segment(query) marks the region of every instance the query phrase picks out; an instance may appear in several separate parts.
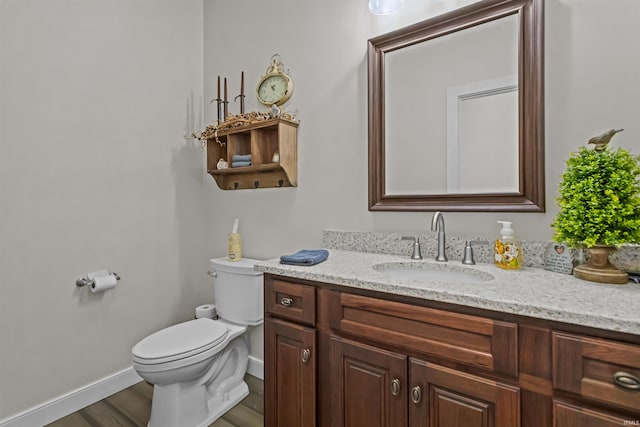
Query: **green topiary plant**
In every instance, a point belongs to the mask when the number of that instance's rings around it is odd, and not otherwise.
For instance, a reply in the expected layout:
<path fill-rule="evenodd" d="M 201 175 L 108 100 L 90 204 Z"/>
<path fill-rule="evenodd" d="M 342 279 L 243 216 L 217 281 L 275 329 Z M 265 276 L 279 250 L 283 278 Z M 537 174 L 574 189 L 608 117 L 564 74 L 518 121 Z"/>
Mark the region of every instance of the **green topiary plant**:
<path fill-rule="evenodd" d="M 609 140 L 617 131 L 612 130 L 598 137 L 592 138 L 589 142 L 597 146 L 592 150 L 582 146 L 577 153 L 573 153 L 566 162 L 567 168 L 563 174 L 559 189 L 560 195 L 557 199 L 560 210 L 552 224 L 554 231 L 554 240 L 567 243 L 571 246 L 576 247 L 584 245 L 588 248 L 598 245 L 611 245 L 640 242 L 640 184 L 638 179 L 640 175 L 640 156 L 636 156 L 621 148 L 613 149 L 606 146 Z"/>

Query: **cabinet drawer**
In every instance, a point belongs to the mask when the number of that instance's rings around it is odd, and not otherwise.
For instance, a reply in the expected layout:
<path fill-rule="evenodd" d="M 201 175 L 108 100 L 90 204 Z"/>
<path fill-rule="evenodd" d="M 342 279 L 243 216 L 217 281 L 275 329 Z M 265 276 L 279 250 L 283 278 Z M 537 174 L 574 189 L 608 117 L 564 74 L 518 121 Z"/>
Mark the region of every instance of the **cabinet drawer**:
<path fill-rule="evenodd" d="M 552 336 L 553 368 L 552 374 L 554 388 L 578 394 L 584 397 L 616 405 L 620 407 L 639 410 L 640 406 L 640 346 L 558 332 L 553 332 Z"/>
<path fill-rule="evenodd" d="M 316 319 L 316 289 L 312 286 L 292 283 L 274 279 L 265 279 L 265 311 L 274 316 L 310 325 L 315 325 Z"/>
<path fill-rule="evenodd" d="M 636 425 L 640 424 L 640 419 L 619 416 L 590 409 L 559 401 L 553 400 L 553 427 L 615 427 Z"/>
<path fill-rule="evenodd" d="M 330 308 L 329 323 L 332 328 L 396 346 L 403 349 L 417 351 L 424 354 L 430 354 L 512 376 L 517 377 L 517 324 L 402 303 L 355 295 L 334 292 L 328 297 Z"/>

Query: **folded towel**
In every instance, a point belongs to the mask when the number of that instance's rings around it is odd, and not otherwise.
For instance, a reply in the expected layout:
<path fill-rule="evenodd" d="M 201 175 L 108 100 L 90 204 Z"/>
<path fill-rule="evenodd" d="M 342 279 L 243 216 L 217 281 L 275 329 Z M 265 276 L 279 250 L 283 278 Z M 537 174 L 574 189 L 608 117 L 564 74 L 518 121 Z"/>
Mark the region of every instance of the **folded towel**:
<path fill-rule="evenodd" d="M 289 255 L 284 255 L 280 257 L 280 263 L 285 264 L 301 266 L 311 266 L 322 262 L 326 260 L 329 256 L 329 252 L 323 248 L 319 250 L 301 250 L 293 254 Z"/>
<path fill-rule="evenodd" d="M 234 154 L 232 157 L 232 162 L 249 161 L 253 160 L 252 159 L 252 154 L 248 154 L 244 155 Z"/>
<path fill-rule="evenodd" d="M 233 161 L 231 165 L 232 168 L 241 167 L 251 166 L 253 162 L 249 161 Z"/>

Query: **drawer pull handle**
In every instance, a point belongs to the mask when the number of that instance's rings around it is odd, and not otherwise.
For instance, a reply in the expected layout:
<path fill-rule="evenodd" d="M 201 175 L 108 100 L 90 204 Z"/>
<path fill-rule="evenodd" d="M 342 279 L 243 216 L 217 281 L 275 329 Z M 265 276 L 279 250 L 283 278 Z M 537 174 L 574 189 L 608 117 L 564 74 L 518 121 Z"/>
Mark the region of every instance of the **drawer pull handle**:
<path fill-rule="evenodd" d="M 614 373 L 613 378 L 614 383 L 618 386 L 624 388 L 628 390 L 640 391 L 640 378 L 634 375 L 624 372 L 621 371 Z"/>
<path fill-rule="evenodd" d="M 411 393 L 411 399 L 414 404 L 418 404 L 421 400 L 421 388 L 420 386 L 416 386 L 412 388 Z"/>
<path fill-rule="evenodd" d="M 311 353 L 310 349 L 306 348 L 308 349 L 303 349 L 301 353 L 301 358 L 303 363 L 307 363 L 309 361 L 311 354 Z"/>
<path fill-rule="evenodd" d="M 285 306 L 286 307 L 290 306 L 293 301 L 293 299 L 286 297 L 282 297 L 280 301 L 281 305 Z"/>
<path fill-rule="evenodd" d="M 400 392 L 400 380 L 397 378 L 395 378 L 391 383 L 391 392 L 393 396 L 398 396 Z"/>

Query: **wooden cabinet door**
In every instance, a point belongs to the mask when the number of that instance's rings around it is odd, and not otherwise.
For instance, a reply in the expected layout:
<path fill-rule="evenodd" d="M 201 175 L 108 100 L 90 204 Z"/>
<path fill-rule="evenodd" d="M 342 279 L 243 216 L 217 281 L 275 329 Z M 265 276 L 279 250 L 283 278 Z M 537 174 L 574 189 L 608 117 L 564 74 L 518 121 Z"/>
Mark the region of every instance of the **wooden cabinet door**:
<path fill-rule="evenodd" d="M 265 427 L 314 427 L 316 423 L 316 330 L 311 328 L 272 318 L 266 317 L 265 325 Z"/>
<path fill-rule="evenodd" d="M 407 419 L 406 356 L 334 336 L 329 338 L 331 389 L 331 427 L 406 427 Z"/>
<path fill-rule="evenodd" d="M 416 427 L 520 427 L 520 394 L 518 388 L 416 359 L 410 359 L 409 368 L 409 426 Z"/>
<path fill-rule="evenodd" d="M 613 415 L 563 402 L 559 401 L 553 401 L 553 427 L 615 427 L 640 425 L 640 418 L 630 417 L 625 417 Z"/>

